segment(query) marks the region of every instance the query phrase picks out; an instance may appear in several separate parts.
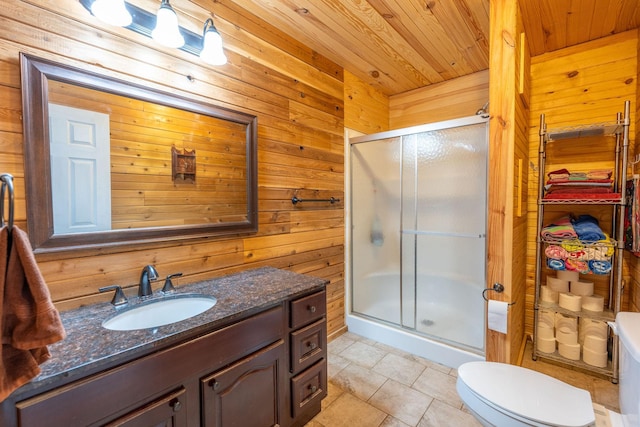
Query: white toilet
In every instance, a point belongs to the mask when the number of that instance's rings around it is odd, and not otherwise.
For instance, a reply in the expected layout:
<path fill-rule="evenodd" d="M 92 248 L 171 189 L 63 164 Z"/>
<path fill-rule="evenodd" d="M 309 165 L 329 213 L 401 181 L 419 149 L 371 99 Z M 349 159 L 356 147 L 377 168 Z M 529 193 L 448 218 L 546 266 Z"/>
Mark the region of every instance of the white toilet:
<path fill-rule="evenodd" d="M 603 425 L 614 427 L 640 427 L 640 313 L 621 312 L 617 316 L 614 328 L 619 336 L 619 389 L 621 414 L 613 413 L 598 405 L 593 405 L 589 392 L 572 386 L 539 372 L 513 365 L 491 362 L 471 362 L 461 365 L 458 370 L 457 391 L 462 400 L 475 417 L 485 426 L 509 427 L 514 426 L 544 426 L 575 427 Z"/>

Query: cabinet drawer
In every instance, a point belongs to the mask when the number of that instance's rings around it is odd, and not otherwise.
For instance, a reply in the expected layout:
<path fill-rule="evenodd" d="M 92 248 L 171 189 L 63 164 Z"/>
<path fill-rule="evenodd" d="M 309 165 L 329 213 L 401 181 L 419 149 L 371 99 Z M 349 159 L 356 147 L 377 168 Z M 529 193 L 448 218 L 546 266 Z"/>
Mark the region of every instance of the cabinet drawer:
<path fill-rule="evenodd" d="M 326 359 L 322 359 L 321 361 L 295 377 L 291 379 L 292 401 L 292 415 L 294 418 L 305 411 L 306 408 L 320 402 L 327 394 Z"/>
<path fill-rule="evenodd" d="M 187 425 L 186 392 L 183 386 L 182 388 L 138 409 L 127 415 L 105 425 L 104 427 L 130 427 L 146 425 L 151 426 L 161 425 L 178 427 Z"/>
<path fill-rule="evenodd" d="M 290 327 L 294 329 L 305 325 L 323 317 L 326 313 L 326 293 L 323 289 L 323 291 L 304 297 L 303 297 L 291 302 L 290 319 Z"/>
<path fill-rule="evenodd" d="M 297 373 L 305 369 L 324 357 L 325 357 L 327 344 L 326 321 L 322 319 L 314 323 L 292 333 L 290 342 L 291 348 L 290 354 L 291 354 L 290 368 L 292 373 Z"/>

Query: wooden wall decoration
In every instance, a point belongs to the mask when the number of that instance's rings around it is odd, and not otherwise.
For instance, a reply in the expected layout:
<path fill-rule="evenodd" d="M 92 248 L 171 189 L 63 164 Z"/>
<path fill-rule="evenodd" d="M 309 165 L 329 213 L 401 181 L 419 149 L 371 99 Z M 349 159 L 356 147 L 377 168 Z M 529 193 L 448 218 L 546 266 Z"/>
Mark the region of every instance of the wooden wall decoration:
<path fill-rule="evenodd" d="M 185 148 L 180 151 L 174 146 L 171 147 L 172 161 L 172 179 L 175 184 L 186 183 L 195 183 L 196 177 L 196 149 L 190 150 Z"/>

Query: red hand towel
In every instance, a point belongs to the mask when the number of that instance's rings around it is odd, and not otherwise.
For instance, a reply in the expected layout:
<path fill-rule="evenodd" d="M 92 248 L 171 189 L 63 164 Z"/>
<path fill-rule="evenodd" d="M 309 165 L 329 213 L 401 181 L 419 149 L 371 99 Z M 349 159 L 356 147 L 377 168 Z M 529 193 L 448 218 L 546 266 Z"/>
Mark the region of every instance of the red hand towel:
<path fill-rule="evenodd" d="M 39 364 L 47 360 L 50 356 L 46 346 L 65 338 L 65 332 L 58 313 L 51 300 L 48 288 L 38 268 L 26 234 L 16 226 L 12 227 L 11 237 L 6 227 L 0 229 L 0 305 L 2 312 L 0 323 L 2 334 L 2 353 L 0 359 L 0 402 L 16 389 L 29 381 L 40 373 Z"/>

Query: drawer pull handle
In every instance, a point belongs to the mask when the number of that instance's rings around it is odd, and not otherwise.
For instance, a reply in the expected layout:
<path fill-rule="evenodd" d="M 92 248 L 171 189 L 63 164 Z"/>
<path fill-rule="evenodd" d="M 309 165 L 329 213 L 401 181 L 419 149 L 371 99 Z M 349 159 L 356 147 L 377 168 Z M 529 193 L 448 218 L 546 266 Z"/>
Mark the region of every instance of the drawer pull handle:
<path fill-rule="evenodd" d="M 308 308 L 311 313 L 315 313 L 316 311 L 316 307 L 312 305 L 310 306 L 308 306 Z"/>
<path fill-rule="evenodd" d="M 311 385 L 310 384 L 309 389 L 312 392 L 310 393 L 315 393 L 318 389 L 316 385 Z"/>
<path fill-rule="evenodd" d="M 182 404 L 178 399 L 174 399 L 170 404 L 174 412 L 179 412 L 182 408 Z"/>
<path fill-rule="evenodd" d="M 214 390 L 218 390 L 220 387 L 220 383 L 218 381 L 214 380 L 213 379 L 210 383 L 210 385 Z"/>
<path fill-rule="evenodd" d="M 308 347 L 312 350 L 316 349 L 317 345 L 316 343 L 312 342 L 308 342 L 307 344 L 307 348 Z"/>

